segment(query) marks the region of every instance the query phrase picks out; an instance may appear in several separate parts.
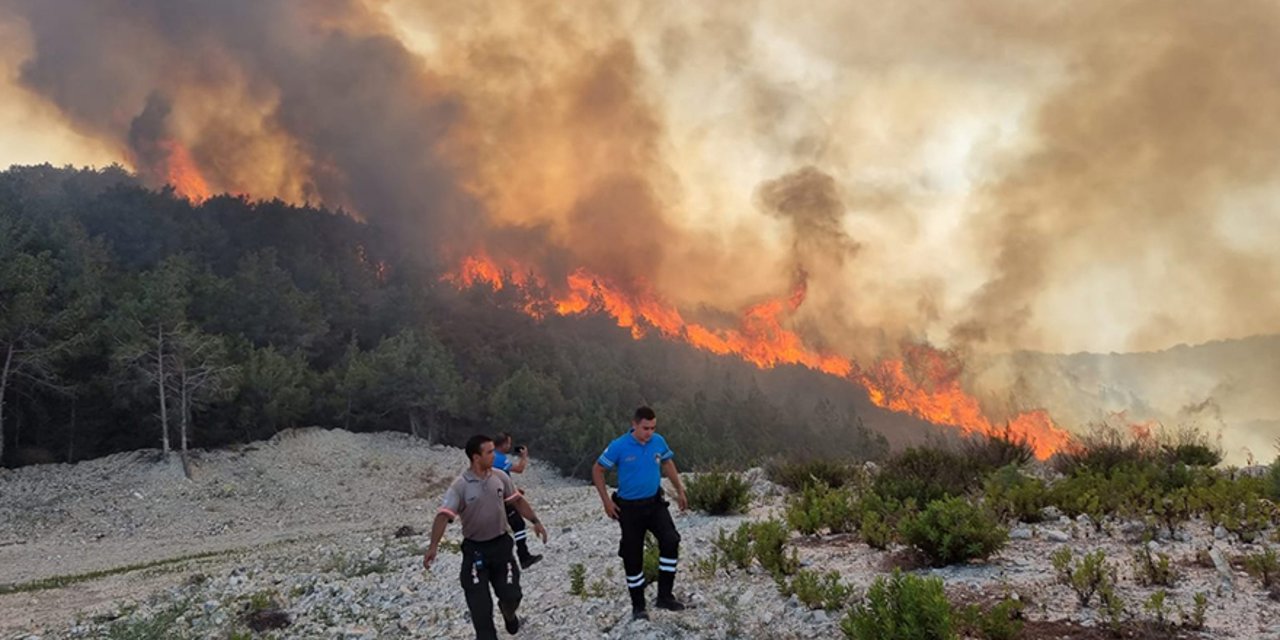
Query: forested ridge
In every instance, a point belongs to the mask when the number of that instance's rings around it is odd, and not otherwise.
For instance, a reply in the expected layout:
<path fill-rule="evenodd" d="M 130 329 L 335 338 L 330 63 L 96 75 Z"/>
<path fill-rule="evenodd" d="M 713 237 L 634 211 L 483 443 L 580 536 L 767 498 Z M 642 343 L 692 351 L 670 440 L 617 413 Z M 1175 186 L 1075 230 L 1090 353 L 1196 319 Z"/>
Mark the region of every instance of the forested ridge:
<path fill-rule="evenodd" d="M 922 422 L 878 410 L 849 382 L 793 366 L 768 371 L 656 338 L 635 339 L 602 313 L 535 320 L 517 309 L 511 290 L 459 289 L 445 281 L 428 247 L 407 247 L 393 231 L 324 209 L 222 195 L 195 206 L 169 190 L 147 190 L 120 168 L 84 170 L 44 166 L 12 167 L 0 176 L 0 455 L 7 466 L 37 462 L 73 461 L 136 448 L 204 448 L 268 438 L 283 428 L 312 425 L 361 431 L 397 430 L 456 445 L 473 433 L 506 430 L 569 473 L 581 474 L 638 404 L 652 404 L 686 465 L 739 464 L 782 453 L 875 457 L 886 450 L 886 438 L 863 425 L 893 434 L 923 433 Z"/>

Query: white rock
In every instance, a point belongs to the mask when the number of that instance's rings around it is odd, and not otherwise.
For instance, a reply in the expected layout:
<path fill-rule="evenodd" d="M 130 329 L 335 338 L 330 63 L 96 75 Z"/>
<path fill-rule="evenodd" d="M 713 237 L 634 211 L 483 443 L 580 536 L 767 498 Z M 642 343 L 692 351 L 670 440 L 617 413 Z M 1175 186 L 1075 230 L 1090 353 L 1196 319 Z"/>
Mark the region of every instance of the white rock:
<path fill-rule="evenodd" d="M 1044 538 L 1052 542 L 1062 543 L 1070 541 L 1071 537 L 1068 533 L 1054 529 L 1042 529 L 1041 533 Z"/>

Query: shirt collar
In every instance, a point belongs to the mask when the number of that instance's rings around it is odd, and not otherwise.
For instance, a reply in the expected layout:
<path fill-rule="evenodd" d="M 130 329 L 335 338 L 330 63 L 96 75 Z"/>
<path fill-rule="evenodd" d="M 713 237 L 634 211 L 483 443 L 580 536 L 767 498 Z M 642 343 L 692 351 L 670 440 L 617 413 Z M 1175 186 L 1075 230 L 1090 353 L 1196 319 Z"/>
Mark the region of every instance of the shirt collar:
<path fill-rule="evenodd" d="M 478 482 L 488 478 L 481 478 L 474 473 L 469 466 L 462 474 L 463 478 L 469 482 Z M 491 469 L 488 477 L 493 477 L 493 469 Z"/>

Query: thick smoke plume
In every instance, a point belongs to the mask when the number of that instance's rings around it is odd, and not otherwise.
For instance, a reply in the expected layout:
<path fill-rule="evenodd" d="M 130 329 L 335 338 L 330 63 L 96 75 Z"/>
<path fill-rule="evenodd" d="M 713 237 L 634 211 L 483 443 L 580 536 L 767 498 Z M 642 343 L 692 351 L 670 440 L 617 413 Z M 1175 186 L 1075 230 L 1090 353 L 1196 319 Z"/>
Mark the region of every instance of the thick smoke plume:
<path fill-rule="evenodd" d="M 972 355 L 1015 351 L 1139 351 L 1280 332 L 1280 76 L 1280 4 L 1248 0 L 1219 5 L 1142 0 L 1135 2 L 814 2 L 608 3 L 223 0 L 0 0 L 6 96 L 57 125 L 60 150 L 73 140 L 127 164 L 155 183 L 172 179 L 153 168 L 156 141 L 173 140 L 190 158 L 210 190 L 322 203 L 401 226 L 415 243 L 448 262 L 479 251 L 537 265 L 551 277 L 579 268 L 654 291 L 690 313 L 720 318 L 804 285 L 807 297 L 790 320 L 812 343 L 861 360 L 891 354 L 904 342 L 927 341 Z"/>

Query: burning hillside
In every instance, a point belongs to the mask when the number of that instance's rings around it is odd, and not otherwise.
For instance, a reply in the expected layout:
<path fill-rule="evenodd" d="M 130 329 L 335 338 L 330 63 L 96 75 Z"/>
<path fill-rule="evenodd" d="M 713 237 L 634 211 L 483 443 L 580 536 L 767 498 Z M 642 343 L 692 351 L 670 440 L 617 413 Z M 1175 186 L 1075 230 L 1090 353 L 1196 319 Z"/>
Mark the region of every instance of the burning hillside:
<path fill-rule="evenodd" d="M 137 173 L 151 188 L 167 184 L 194 202 L 220 192 L 325 205 L 395 229 L 407 246 L 459 267 L 458 280 L 522 287 L 541 277 L 551 299 L 533 295 L 526 312 L 572 314 L 598 307 L 638 335 L 650 332 L 765 366 L 797 364 L 849 379 L 886 407 L 979 433 L 1002 428 L 961 385 L 958 366 L 948 354 L 1131 352 L 1280 332 L 1280 221 L 1273 192 L 1280 183 L 1280 87 L 1275 81 L 1280 14 L 1272 2 L 1244 0 L 1225 10 L 1151 0 L 1064 5 L 980 0 L 939 9 L 932 3 L 818 2 L 799 14 L 782 1 L 697 3 L 659 9 L 648 3 L 472 2 L 228 0 L 224 2 L 9 0 L 0 3 L 0 96 L 60 135 L 71 131 Z M 1047 416 L 1034 412 L 1013 418 L 1012 430 L 1038 435 L 1047 452 L 1062 439 Z M 512 265 L 475 265 L 460 250 L 515 259 Z M 734 327 L 703 321 L 692 309 L 736 317 Z M 1010 393 L 983 388 L 983 401 Z"/>
<path fill-rule="evenodd" d="M 684 320 L 679 311 L 649 291 L 630 293 L 608 280 L 579 269 L 567 276 L 560 293 L 541 300 L 533 297 L 539 292 L 557 290 L 540 277 L 512 263 L 506 269 L 484 255 L 465 258 L 460 269 L 445 278 L 460 287 L 486 285 L 496 290 L 509 286 L 518 287 L 527 298 L 523 310 L 538 318 L 547 309 L 560 315 L 606 313 L 638 339 L 651 332 L 721 355 L 733 355 L 765 369 L 784 364 L 800 365 L 840 377 L 865 388 L 872 402 L 881 407 L 974 434 L 1005 434 L 1030 442 L 1038 457 L 1045 459 L 1066 445 L 1070 434 L 1056 426 L 1044 410 L 1019 414 L 1002 425 L 985 416 L 976 398 L 964 391 L 959 382 L 960 364 L 952 355 L 925 345 L 908 345 L 902 359 L 883 359 L 866 369 L 849 359 L 808 349 L 798 335 L 782 326 L 787 316 L 804 302 L 805 290 L 802 285 L 787 300 L 768 300 L 744 310 L 737 329 L 718 329 Z"/>

